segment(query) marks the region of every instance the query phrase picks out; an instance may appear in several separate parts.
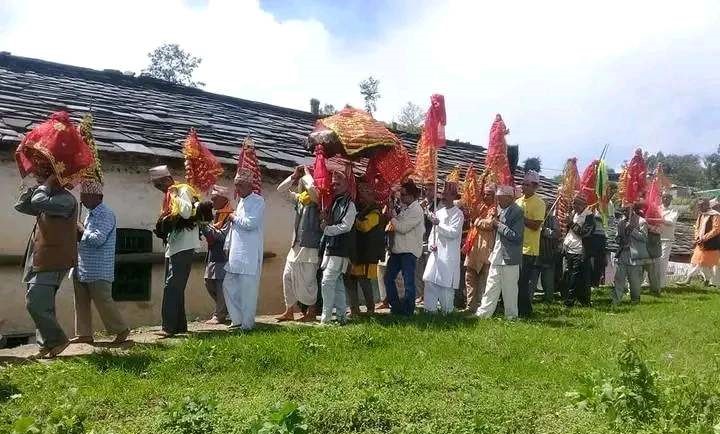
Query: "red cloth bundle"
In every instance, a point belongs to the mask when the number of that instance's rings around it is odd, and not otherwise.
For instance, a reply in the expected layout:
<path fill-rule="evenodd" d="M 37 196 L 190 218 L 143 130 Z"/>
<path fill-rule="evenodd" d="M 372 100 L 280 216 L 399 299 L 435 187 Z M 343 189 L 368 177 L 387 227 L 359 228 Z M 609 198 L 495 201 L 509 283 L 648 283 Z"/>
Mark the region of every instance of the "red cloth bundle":
<path fill-rule="evenodd" d="M 624 191 L 623 203 L 627 205 L 635 203 L 644 197 L 647 185 L 647 170 L 641 149 L 637 149 L 626 169 L 624 181 Z"/>
<path fill-rule="evenodd" d="M 465 207 L 468 211 L 471 221 L 473 221 L 478 215 L 478 210 L 482 197 L 482 192 L 480 189 L 480 185 L 474 166 L 471 164 L 466 172 L 461 199 Z"/>
<path fill-rule="evenodd" d="M 662 191 L 668 186 L 669 182 L 664 175 L 663 169 L 661 164 L 658 164 L 655 175 L 647 192 L 645 204 L 645 219 L 658 221 L 657 220 L 662 219 L 661 204 L 662 206 Z M 655 222 L 651 222 L 652 225 Z"/>
<path fill-rule="evenodd" d="M 588 165 L 584 171 L 580 181 L 580 194 L 587 202 L 588 206 L 596 206 L 598 199 L 596 192 L 597 171 L 599 163 L 599 160 L 594 160 Z"/>
<path fill-rule="evenodd" d="M 500 114 L 497 114 L 495 119 L 491 127 L 489 137 L 489 143 L 486 160 L 485 176 L 487 180 L 497 185 L 510 186 L 514 185 L 513 177 L 510 171 L 507 155 L 507 145 L 505 137 L 509 132 Z"/>
<path fill-rule="evenodd" d="M 216 184 L 218 178 L 223 172 L 223 168 L 215 157 L 199 140 L 195 129 L 191 128 L 184 143 L 183 152 L 185 159 L 186 178 L 189 184 L 199 191 L 206 193 Z"/>
<path fill-rule="evenodd" d="M 436 183 L 437 163 L 437 149 L 428 140 L 426 133 L 422 131 L 416 150 L 416 160 L 414 174 L 414 178 L 421 183 Z"/>
<path fill-rule="evenodd" d="M 320 145 L 315 147 L 315 160 L 313 166 L 312 174 L 315 187 L 317 189 L 322 210 L 326 210 L 330 206 L 332 199 L 332 195 L 331 176 L 327 167 L 327 160 L 325 155 L 324 146 Z"/>
<path fill-rule="evenodd" d="M 44 167 L 49 167 L 55 175 L 62 186 L 73 186 L 80 182 L 84 177 L 91 175 L 95 165 L 95 160 L 92 151 L 82 138 L 77 129 L 72 124 L 67 112 L 56 112 L 51 115 L 49 119 L 34 128 L 23 140 L 16 150 L 15 157 L 20 175 L 24 178 L 27 174 L 36 172 Z"/>
<path fill-rule="evenodd" d="M 563 171 L 563 178 L 559 188 L 558 195 L 559 195 L 554 213 L 560 224 L 562 236 L 564 237 L 567 231 L 567 226 L 566 224 L 572 208 L 572 201 L 578 190 L 580 180 L 577 167 L 577 158 L 570 158 L 567 161 Z"/>

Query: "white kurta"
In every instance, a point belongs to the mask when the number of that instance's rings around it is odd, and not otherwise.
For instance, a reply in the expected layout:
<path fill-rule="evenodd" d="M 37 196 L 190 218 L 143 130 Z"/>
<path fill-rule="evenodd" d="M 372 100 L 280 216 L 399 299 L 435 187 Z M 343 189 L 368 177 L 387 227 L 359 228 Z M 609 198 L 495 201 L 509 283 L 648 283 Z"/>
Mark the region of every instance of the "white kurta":
<path fill-rule="evenodd" d="M 460 283 L 461 239 L 464 216 L 460 208 L 454 206 L 450 208 L 441 208 L 434 213 L 440 224 L 434 226 L 429 235 L 429 244 L 435 246 L 436 250 L 430 252 L 423 277 L 424 281 L 433 283 L 440 287 L 458 289 Z"/>
<path fill-rule="evenodd" d="M 226 303 L 233 326 L 238 326 L 244 329 L 253 328 L 257 304 L 258 291 L 262 268 L 263 252 L 263 238 L 264 198 L 252 192 L 247 198 L 241 198 L 233 215 L 229 233 L 226 239 L 226 250 L 228 250 L 228 261 L 225 268 L 226 272 L 224 284 Z"/>

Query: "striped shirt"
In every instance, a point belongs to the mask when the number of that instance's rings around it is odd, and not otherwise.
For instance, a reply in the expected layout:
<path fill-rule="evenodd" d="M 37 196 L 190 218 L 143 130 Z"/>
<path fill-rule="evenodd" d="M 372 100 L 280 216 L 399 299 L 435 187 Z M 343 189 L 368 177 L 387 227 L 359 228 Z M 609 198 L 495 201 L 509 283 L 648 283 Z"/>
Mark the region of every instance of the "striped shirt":
<path fill-rule="evenodd" d="M 116 219 L 112 210 L 103 203 L 101 203 L 90 211 L 84 222 L 84 232 L 80 241 L 78 250 L 79 256 L 75 274 L 77 279 L 82 282 L 90 282 L 100 280 L 112 282 L 114 281 L 116 231 Z"/>

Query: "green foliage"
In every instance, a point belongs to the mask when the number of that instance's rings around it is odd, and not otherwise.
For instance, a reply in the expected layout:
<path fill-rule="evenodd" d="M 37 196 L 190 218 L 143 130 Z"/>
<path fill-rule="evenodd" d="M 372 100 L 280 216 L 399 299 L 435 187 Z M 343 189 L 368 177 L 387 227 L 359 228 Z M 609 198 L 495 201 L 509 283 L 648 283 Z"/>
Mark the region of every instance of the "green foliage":
<path fill-rule="evenodd" d="M 528 172 L 528 171 L 532 170 L 538 173 L 542 172 L 541 171 L 541 161 L 540 157 L 531 157 L 526 159 L 525 159 L 523 163 L 523 168 L 524 172 Z"/>
<path fill-rule="evenodd" d="M 33 416 L 20 416 L 15 420 L 10 429 L 10 434 L 93 434 L 85 429 L 85 423 L 87 416 L 85 413 L 78 410 L 73 403 L 73 399 L 78 390 L 72 388 L 68 397 L 60 403 L 50 408 L 36 409 Z"/>
<path fill-rule="evenodd" d="M 304 423 L 303 408 L 293 403 L 287 402 L 282 404 L 279 403 L 274 406 L 269 414 L 262 418 L 257 418 L 246 432 L 246 434 L 308 434 L 308 426 Z"/>
<path fill-rule="evenodd" d="M 195 70 L 202 62 L 201 58 L 193 56 L 188 52 L 184 51 L 178 44 L 163 44 L 147 55 L 150 59 L 150 65 L 142 71 L 142 74 L 170 82 L 176 84 L 194 87 L 203 87 L 206 83 L 198 82 L 193 80 L 193 74 Z"/>
<path fill-rule="evenodd" d="M 716 367 L 710 376 L 701 375 L 696 378 L 689 378 L 685 376 L 668 376 L 663 378 L 641 357 L 641 350 L 646 346 L 638 339 L 630 339 L 622 343 L 623 347 L 616 358 L 620 374 L 611 377 L 603 376 L 596 372 L 587 379 L 583 387 L 578 391 L 566 394 L 579 409 L 594 411 L 605 415 L 614 429 L 620 432 L 658 433 L 720 433 L 720 388 L 717 380 L 720 370 Z"/>
<path fill-rule="evenodd" d="M 693 187 L 700 190 L 707 189 L 711 189 L 720 187 L 720 148 L 712 153 L 704 155 L 694 154 L 674 154 L 664 155 L 661 151 L 656 154 L 646 155 L 646 162 L 649 169 L 654 170 L 658 163 L 662 163 L 665 174 L 672 182 L 678 185 Z"/>
<path fill-rule="evenodd" d="M 425 119 L 425 114 L 421 108 L 421 107 L 411 102 L 407 102 L 403 107 L 397 117 L 397 126 L 399 130 L 414 133 L 420 133 Z"/>
<path fill-rule="evenodd" d="M 211 399 L 207 398 L 186 397 L 182 400 L 174 403 L 163 403 L 159 424 L 161 431 L 170 434 L 210 434 L 214 432 L 214 422 L 216 414 L 216 405 Z"/>
<path fill-rule="evenodd" d="M 379 90 L 379 80 L 375 79 L 373 76 L 369 76 L 368 79 L 364 80 L 359 84 L 360 92 L 363 97 L 366 111 L 372 114 L 377 110 L 377 101 L 381 96 Z"/>

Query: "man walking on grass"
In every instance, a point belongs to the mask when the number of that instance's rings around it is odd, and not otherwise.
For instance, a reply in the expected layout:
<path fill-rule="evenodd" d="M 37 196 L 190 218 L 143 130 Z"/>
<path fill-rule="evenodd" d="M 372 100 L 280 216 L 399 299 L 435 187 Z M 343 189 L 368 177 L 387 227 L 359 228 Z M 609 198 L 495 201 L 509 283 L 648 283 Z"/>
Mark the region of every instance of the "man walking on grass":
<path fill-rule="evenodd" d="M 78 223 L 77 233 L 79 238 L 78 257 L 78 264 L 73 273 L 76 336 L 69 342 L 74 343 L 93 343 L 91 301 L 93 302 L 108 333 L 116 335 L 113 343 L 123 343 L 129 335 L 129 329 L 123 320 L 117 307 L 112 298 L 112 283 L 114 279 L 116 232 L 116 218 L 114 213 L 103 201 L 103 184 L 96 180 L 87 180 L 82 183 L 80 201 L 89 211 L 84 223 Z"/>
<path fill-rule="evenodd" d="M 537 286 L 539 275 L 539 268 L 536 262 L 540 252 L 540 238 L 543 221 L 545 217 L 545 202 L 536 194 L 540 179 L 537 172 L 530 170 L 525 174 L 522 186 L 523 196 L 517 199 L 516 203 L 524 212 L 524 228 L 522 254 L 522 260 L 518 285 L 518 307 L 520 316 L 525 317 L 532 314 L 532 299 Z"/>

